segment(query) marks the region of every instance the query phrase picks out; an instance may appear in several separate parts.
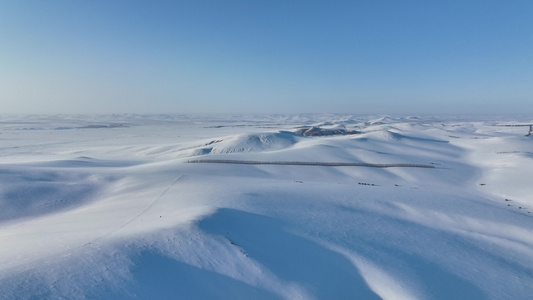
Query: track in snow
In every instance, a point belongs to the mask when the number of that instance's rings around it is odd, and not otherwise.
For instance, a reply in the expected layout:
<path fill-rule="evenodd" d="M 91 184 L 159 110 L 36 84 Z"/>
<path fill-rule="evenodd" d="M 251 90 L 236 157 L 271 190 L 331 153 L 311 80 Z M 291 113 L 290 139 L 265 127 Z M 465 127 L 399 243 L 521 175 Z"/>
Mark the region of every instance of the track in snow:
<path fill-rule="evenodd" d="M 291 161 L 259 161 L 237 160 L 204 159 L 197 160 L 188 160 L 187 163 L 213 163 L 236 164 L 265 165 L 293 165 L 316 166 L 347 166 L 370 167 L 380 168 L 399 167 L 406 167 L 429 168 L 435 168 L 434 164 L 422 164 L 400 163 L 379 164 L 365 163 L 332 162 L 313 162 Z"/>
<path fill-rule="evenodd" d="M 93 240 L 85 245 L 89 245 L 94 243 L 103 238 L 110 236 L 119 231 L 139 218 L 154 206 L 158 201 L 160 199 L 181 179 L 186 176 L 184 175 L 180 175 L 164 190 L 142 211 L 138 214 L 133 217 L 133 218 L 126 222 L 116 229 L 98 237 Z"/>

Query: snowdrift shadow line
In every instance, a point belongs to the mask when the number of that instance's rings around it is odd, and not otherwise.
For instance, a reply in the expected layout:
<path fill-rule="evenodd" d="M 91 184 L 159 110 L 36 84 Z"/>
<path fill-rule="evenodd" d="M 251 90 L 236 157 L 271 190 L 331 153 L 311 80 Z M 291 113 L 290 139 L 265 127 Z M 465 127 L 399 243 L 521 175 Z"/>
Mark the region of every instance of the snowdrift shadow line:
<path fill-rule="evenodd" d="M 186 300 L 209 299 L 245 299 L 268 300 L 283 300 L 284 298 L 262 287 L 254 286 L 217 272 L 188 264 L 164 255 L 154 250 L 145 250 L 135 257 L 131 271 L 133 280 L 126 289 L 131 295 L 120 295 L 116 293 L 89 295 L 102 299 L 175 299 Z"/>
<path fill-rule="evenodd" d="M 344 256 L 322 245 L 304 237 L 291 233 L 286 227 L 291 226 L 283 220 L 235 209 L 222 208 L 212 215 L 200 221 L 198 225 L 203 231 L 227 240 L 231 246 L 238 247 L 243 255 L 258 263 L 264 268 L 272 273 L 283 282 L 296 284 L 314 296 L 318 299 L 361 299 L 374 300 L 381 299 L 368 285 L 358 269 Z M 295 295 L 291 299 L 300 298 Z"/>
<path fill-rule="evenodd" d="M 261 161 L 239 160 L 208 159 L 200 159 L 198 160 L 189 160 L 185 163 L 213 163 L 236 164 L 265 165 L 293 165 L 316 166 L 347 166 L 370 167 L 378 168 L 401 167 L 431 168 L 435 168 L 434 164 L 423 164 L 401 163 L 373 164 L 375 163 L 360 163 L 338 162 L 314 162 L 292 161 Z"/>

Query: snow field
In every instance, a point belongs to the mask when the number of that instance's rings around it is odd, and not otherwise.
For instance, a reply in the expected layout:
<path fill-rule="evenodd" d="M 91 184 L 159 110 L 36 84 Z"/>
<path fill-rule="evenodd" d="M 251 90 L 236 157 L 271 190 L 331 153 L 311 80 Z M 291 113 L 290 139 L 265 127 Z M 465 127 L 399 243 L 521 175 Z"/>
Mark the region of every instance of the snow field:
<path fill-rule="evenodd" d="M 448 120 L 426 117 L 388 117 L 380 118 L 333 115 L 196 117 L 184 116 L 101 116 L 93 120 L 86 116 L 6 116 L 0 126 L 0 299 L 56 298 L 93 298 L 138 299 L 158 298 L 209 299 L 528 299 L 533 292 L 533 205 L 531 197 L 532 141 L 515 127 L 499 127 L 500 120 Z M 188 159 L 229 159 L 234 160 L 433 164 L 435 168 L 390 168 L 272 165 L 186 164 Z M 354 130 L 361 133 L 323 136 L 303 136 L 296 133 L 301 126 Z"/>

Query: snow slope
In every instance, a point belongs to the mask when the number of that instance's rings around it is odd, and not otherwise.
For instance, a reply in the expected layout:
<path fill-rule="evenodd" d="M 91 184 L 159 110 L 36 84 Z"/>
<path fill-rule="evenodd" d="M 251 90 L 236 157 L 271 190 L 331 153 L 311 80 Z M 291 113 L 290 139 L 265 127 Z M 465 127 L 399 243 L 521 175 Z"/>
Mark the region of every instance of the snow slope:
<path fill-rule="evenodd" d="M 0 299 L 62 298 L 120 299 L 531 299 L 533 284 L 533 192 L 530 180 L 533 168 L 533 138 L 524 136 L 528 128 L 501 125 L 533 123 L 530 118 L 462 118 L 326 115 L 158 116 L 124 115 L 102 116 L 1 116 L 0 127 Z M 371 167 L 186 163 L 193 159 L 213 159 L 255 161 L 340 162 L 378 164 L 432 164 L 435 168 Z M 302 128 L 341 128 L 354 134 L 308 136 L 297 133 Z"/>

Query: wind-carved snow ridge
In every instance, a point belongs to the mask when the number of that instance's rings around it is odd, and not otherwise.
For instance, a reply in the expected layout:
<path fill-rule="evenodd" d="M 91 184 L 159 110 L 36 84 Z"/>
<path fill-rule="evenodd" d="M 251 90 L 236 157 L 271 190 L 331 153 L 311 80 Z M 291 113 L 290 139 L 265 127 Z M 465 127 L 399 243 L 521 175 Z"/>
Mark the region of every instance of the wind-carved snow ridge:
<path fill-rule="evenodd" d="M 530 175 L 533 168 L 533 139 L 526 137 L 527 126 L 500 126 L 531 124 L 533 120 L 503 117 L 363 116 L 326 114 L 250 115 L 210 116 L 205 115 L 5 116 L 0 124 L 0 299 L 343 299 L 530 299 L 533 292 L 533 202 Z"/>
<path fill-rule="evenodd" d="M 242 134 L 221 139 L 222 140 L 215 140 L 208 143 L 203 147 L 194 151 L 192 155 L 217 154 L 222 154 L 244 152 L 253 152 L 274 151 L 284 149 L 293 146 L 297 141 L 297 136 L 291 132 L 281 131 L 282 132 L 270 133 L 260 133 Z"/>

